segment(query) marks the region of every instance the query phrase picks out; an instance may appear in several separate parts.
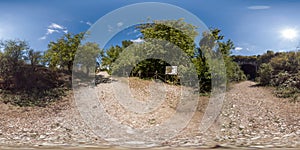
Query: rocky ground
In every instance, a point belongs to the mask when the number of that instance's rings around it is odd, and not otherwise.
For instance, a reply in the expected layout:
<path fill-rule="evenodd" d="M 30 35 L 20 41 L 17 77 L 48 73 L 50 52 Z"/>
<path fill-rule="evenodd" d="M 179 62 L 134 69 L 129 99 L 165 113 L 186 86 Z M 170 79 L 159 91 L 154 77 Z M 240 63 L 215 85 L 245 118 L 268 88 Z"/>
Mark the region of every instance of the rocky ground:
<path fill-rule="evenodd" d="M 200 132 L 199 127 L 206 108 L 209 102 L 209 97 L 204 96 L 200 97 L 197 109 L 189 124 L 176 136 L 156 146 L 170 147 L 191 147 L 214 148 L 221 147 L 238 148 L 243 147 L 252 148 L 300 148 L 300 103 L 290 103 L 288 99 L 282 99 L 274 97 L 272 93 L 272 89 L 258 86 L 253 82 L 249 81 L 245 81 L 237 84 L 233 84 L 228 91 L 220 114 L 209 129 L 205 132 Z M 90 145 L 104 147 L 110 144 L 99 137 L 90 130 L 84 122 L 77 109 L 73 94 L 70 91 L 67 97 L 46 107 L 21 107 L 14 106 L 0 102 L 0 145 L 5 146 L 75 146 Z M 144 113 L 142 116 L 125 109 L 122 105 L 118 104 L 111 85 L 117 83 L 101 83 L 95 88 L 99 93 L 99 99 L 107 113 L 123 125 L 143 129 L 161 125 L 167 119 L 176 113 L 181 88 L 151 81 L 142 81 L 138 79 L 131 79 L 128 86 L 132 91 L 132 96 L 140 102 L 147 102 L 147 98 L 153 96 L 158 96 L 159 90 L 163 90 L 167 91 L 165 95 L 165 100 L 156 108 L 154 112 Z M 163 88 L 159 89 L 158 85 Z"/>
<path fill-rule="evenodd" d="M 200 133 L 191 129 L 194 129 L 193 125 L 198 124 L 201 119 L 197 113 L 191 123 L 186 132 L 188 136 L 182 136 L 189 141 L 187 145 L 198 145 L 196 144 L 204 145 L 210 143 L 210 145 L 221 145 L 227 147 L 243 147 L 266 148 L 300 148 L 300 107 L 299 103 L 290 103 L 288 99 L 281 99 L 277 98 L 272 95 L 272 89 L 263 87 L 258 87 L 254 82 L 248 81 L 247 81 L 233 85 L 231 89 L 227 92 L 221 113 L 218 117 L 214 124 L 210 127 L 206 133 Z M 177 140 L 173 140 L 174 144 L 181 143 Z"/>

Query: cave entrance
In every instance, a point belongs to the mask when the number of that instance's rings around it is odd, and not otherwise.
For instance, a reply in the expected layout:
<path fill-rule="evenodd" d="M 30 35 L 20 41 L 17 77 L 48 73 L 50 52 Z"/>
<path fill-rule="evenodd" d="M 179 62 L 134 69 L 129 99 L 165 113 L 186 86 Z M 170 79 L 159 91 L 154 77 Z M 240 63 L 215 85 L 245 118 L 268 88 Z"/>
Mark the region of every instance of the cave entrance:
<path fill-rule="evenodd" d="M 256 78 L 257 74 L 257 67 L 255 65 L 249 64 L 243 64 L 242 66 L 241 64 L 241 69 L 243 70 L 245 75 L 247 76 L 248 80 L 254 80 Z"/>

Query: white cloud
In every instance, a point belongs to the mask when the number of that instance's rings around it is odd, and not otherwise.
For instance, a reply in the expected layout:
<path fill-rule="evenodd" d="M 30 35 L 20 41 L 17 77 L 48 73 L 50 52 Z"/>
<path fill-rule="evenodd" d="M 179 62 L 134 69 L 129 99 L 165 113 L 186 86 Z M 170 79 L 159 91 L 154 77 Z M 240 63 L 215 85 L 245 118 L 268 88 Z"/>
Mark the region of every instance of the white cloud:
<path fill-rule="evenodd" d="M 46 36 L 43 36 L 38 39 L 40 40 L 45 40 L 46 38 Z"/>
<path fill-rule="evenodd" d="M 119 30 L 120 28 L 121 27 L 125 24 L 123 22 L 119 22 L 115 25 L 110 25 L 106 26 L 108 27 L 108 32 L 112 32 L 116 30 Z"/>
<path fill-rule="evenodd" d="M 52 23 L 47 27 L 47 31 L 44 36 L 40 37 L 39 40 L 44 40 L 50 35 L 54 33 L 62 33 L 60 32 L 68 33 L 68 32 L 67 28 L 61 25 L 54 23 Z"/>
<path fill-rule="evenodd" d="M 140 37 L 144 34 L 140 33 L 136 35 L 136 37 Z"/>
<path fill-rule="evenodd" d="M 140 35 L 140 34 L 141 33 L 137 34 L 139 31 L 140 30 L 136 29 L 135 30 L 128 32 L 127 35 L 138 34 L 136 36 L 137 38 L 141 36 L 137 36 Z"/>
<path fill-rule="evenodd" d="M 64 33 L 68 33 L 68 30 L 64 29 L 66 30 L 63 30 Z"/>
<path fill-rule="evenodd" d="M 52 24 L 48 26 L 48 28 L 55 29 L 61 29 L 62 30 L 66 28 L 62 26 L 55 23 L 50 23 Z"/>
<path fill-rule="evenodd" d="M 87 25 L 92 26 L 92 23 L 88 21 L 89 22 L 86 22 Z"/>
<path fill-rule="evenodd" d="M 240 51 L 244 48 L 240 47 L 235 47 L 235 49 L 233 50 Z"/>
<path fill-rule="evenodd" d="M 119 27 L 123 26 L 125 24 L 122 22 L 118 22 L 117 25 Z"/>
<path fill-rule="evenodd" d="M 83 23 L 87 25 L 92 26 L 92 23 L 88 21 L 86 22 L 81 20 L 80 23 Z"/>
<path fill-rule="evenodd" d="M 109 25 L 108 26 L 108 31 L 111 32 L 113 31 L 113 27 Z"/>
<path fill-rule="evenodd" d="M 260 10 L 269 9 L 272 7 L 265 5 L 255 5 L 247 7 L 248 9 L 253 10 Z"/>
<path fill-rule="evenodd" d="M 144 42 L 144 40 L 140 38 L 134 40 L 130 40 L 131 42 L 138 43 Z"/>
<path fill-rule="evenodd" d="M 59 31 L 54 29 L 49 29 L 48 27 L 47 31 L 46 35 L 47 35 L 51 34 L 55 32 L 59 33 Z"/>

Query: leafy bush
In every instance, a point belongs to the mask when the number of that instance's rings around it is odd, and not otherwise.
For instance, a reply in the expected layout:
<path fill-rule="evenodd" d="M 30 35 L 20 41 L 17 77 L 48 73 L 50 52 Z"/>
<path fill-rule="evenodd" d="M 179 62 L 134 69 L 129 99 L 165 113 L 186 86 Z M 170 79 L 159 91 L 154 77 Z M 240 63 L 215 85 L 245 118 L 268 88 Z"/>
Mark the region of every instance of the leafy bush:
<path fill-rule="evenodd" d="M 268 85 L 275 86 L 276 88 L 275 92 L 274 92 L 276 96 L 286 98 L 290 97 L 295 101 L 298 99 L 300 90 L 300 53 L 298 52 L 288 52 L 284 53 L 282 52 L 280 53 L 276 53 L 275 56 L 270 59 L 268 63 L 265 63 L 261 64 L 259 71 L 259 76 L 260 80 L 259 80 L 262 85 Z"/>
<path fill-rule="evenodd" d="M 270 64 L 263 63 L 260 67 L 258 73 L 260 77 L 260 84 L 265 85 L 269 85 L 272 77 L 273 68 L 272 67 Z"/>
<path fill-rule="evenodd" d="M 230 82 L 236 82 L 243 81 L 247 79 L 247 77 L 244 73 L 240 68 L 240 67 L 237 63 L 230 61 L 229 63 L 228 61 L 226 68 L 227 74 L 227 78 L 228 78 Z"/>
<path fill-rule="evenodd" d="M 271 80 L 272 85 L 277 86 L 277 88 L 275 92 L 276 96 L 285 98 L 290 97 L 294 98 L 293 99 L 293 100 L 297 100 L 299 96 L 300 90 L 300 71 L 296 74 L 290 74 L 287 72 L 283 72 L 279 73 L 276 77 Z"/>
<path fill-rule="evenodd" d="M 67 91 L 70 87 L 68 75 L 62 72 L 51 71 L 47 68 L 41 66 L 39 67 L 35 66 L 35 68 L 31 68 L 31 66 L 27 65 L 18 66 L 21 68 L 18 72 L 19 72 L 18 76 L 12 79 L 10 86 L 2 90 L 0 95 L 4 103 L 10 103 L 14 105 L 23 106 L 44 106 L 53 101 L 58 100 L 65 95 L 65 91 Z"/>
<path fill-rule="evenodd" d="M 44 66 L 38 65 L 42 56 L 39 52 L 35 52 L 31 49 L 29 47 L 25 41 L 13 40 L 7 40 L 9 41 L 0 42 L 0 87 L 1 91 L 0 95 L 3 102 L 21 106 L 44 106 L 50 102 L 59 99 L 70 86 L 70 75 L 65 73 L 64 71 L 54 71 Z"/>

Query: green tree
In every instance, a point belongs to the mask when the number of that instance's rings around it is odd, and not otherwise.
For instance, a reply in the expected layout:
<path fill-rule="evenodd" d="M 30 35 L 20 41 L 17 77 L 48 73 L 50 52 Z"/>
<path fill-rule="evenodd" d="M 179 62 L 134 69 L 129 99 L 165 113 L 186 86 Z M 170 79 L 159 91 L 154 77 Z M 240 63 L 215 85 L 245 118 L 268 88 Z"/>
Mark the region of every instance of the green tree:
<path fill-rule="evenodd" d="M 19 40 L 9 40 L 5 41 L 1 41 L 0 54 L 0 76 L 1 82 L 0 87 L 4 92 L 0 95 L 2 100 L 6 103 L 10 103 L 15 105 L 24 106 L 30 106 L 34 105 L 45 106 L 48 102 L 60 99 L 66 89 L 66 83 L 62 77 L 61 79 L 61 74 L 52 71 L 45 67 L 38 65 L 42 55 L 40 52 L 33 51 L 28 45 L 27 42 Z"/>
<path fill-rule="evenodd" d="M 88 42 L 83 45 L 80 45 L 77 52 L 76 64 L 79 64 L 85 67 L 86 69 L 86 74 L 89 75 L 91 66 L 92 67 L 94 67 L 96 66 L 96 62 L 99 62 L 100 56 L 104 55 L 103 54 L 103 50 L 100 49 L 98 44 L 96 43 L 94 43 Z"/>
<path fill-rule="evenodd" d="M 33 49 L 29 49 L 31 50 L 27 51 L 27 56 L 26 56 L 27 58 L 26 59 L 30 61 L 31 66 L 34 66 L 39 64 L 42 60 L 42 52 L 38 51 L 34 51 Z"/>
<path fill-rule="evenodd" d="M 141 31 L 144 42 L 130 46 L 128 50 L 124 51 L 124 46 L 113 46 L 107 50 L 102 60 L 102 64 L 110 67 L 117 72 L 116 73 L 121 75 L 125 73 L 124 71 L 133 68 L 130 74 L 133 76 L 152 77 L 154 71 L 164 75 L 164 66 L 178 64 L 178 71 L 184 72 L 184 76 L 181 76 L 181 80 L 184 77 L 188 77 L 194 73 L 188 63 L 184 64 L 181 64 L 175 61 L 186 59 L 183 55 L 176 53 L 170 53 L 170 50 L 179 49 L 183 51 L 187 55 L 189 60 L 183 62 L 192 62 L 196 69 L 200 82 L 201 92 L 209 91 L 211 87 L 211 71 L 217 72 L 214 75 L 214 79 L 224 79 L 229 76 L 229 81 L 239 81 L 245 79 L 245 76 L 237 64 L 233 62 L 231 56 L 230 58 L 231 51 L 234 47 L 233 42 L 230 40 L 224 42 L 223 37 L 218 29 L 211 30 L 211 33 L 203 33 L 203 38 L 200 42 L 200 46 L 198 49 L 195 44 L 195 38 L 198 34 L 196 30 L 196 27 L 183 21 L 183 19 L 171 20 L 153 21 L 153 23 L 142 24 L 137 27 Z M 169 57 L 170 62 L 165 62 L 164 59 L 157 59 L 157 57 L 150 57 L 153 56 L 159 56 L 157 55 Z M 228 67 L 227 72 L 223 73 L 221 70 L 226 67 Z M 220 59 L 224 60 L 224 65 L 219 65 Z M 215 45 L 219 48 L 216 50 L 212 49 Z M 118 59 L 121 54 L 123 59 Z M 114 64 L 114 67 L 109 65 Z M 142 56 L 146 58 L 139 58 Z"/>
<path fill-rule="evenodd" d="M 107 49 L 105 53 L 102 53 L 102 65 L 108 67 L 110 69 L 111 69 L 112 65 L 117 59 L 122 51 L 126 48 L 132 44 L 133 44 L 133 42 L 126 40 L 124 41 L 122 41 L 122 46 L 117 46 L 119 45 L 113 46 L 111 46 L 108 50 Z M 108 72 L 112 73 L 110 71 Z"/>
<path fill-rule="evenodd" d="M 11 83 L 12 82 L 18 82 L 18 81 L 20 74 L 21 69 L 21 65 L 25 63 L 25 55 L 24 55 L 29 49 L 27 42 L 19 40 L 9 40 L 5 41 L 2 41 L 0 44 L 1 44 L 1 48 L 3 52 L 1 53 L 0 62 L 0 78 L 2 78 L 7 85 Z"/>
<path fill-rule="evenodd" d="M 155 23 L 149 24 L 145 24 L 138 27 L 143 35 L 144 40 L 145 39 L 160 39 L 168 41 L 173 44 L 177 46 L 185 52 L 188 56 L 193 57 L 195 52 L 195 48 L 196 48 L 194 40 L 198 33 L 196 30 L 196 27 L 183 21 L 183 19 L 178 19 L 180 20 L 157 20 L 153 22 Z"/>
<path fill-rule="evenodd" d="M 26 41 L 16 40 L 8 40 L 0 43 L 3 50 L 3 56 L 8 58 L 9 60 L 13 65 L 14 66 L 19 63 L 22 62 L 23 64 L 24 60 L 24 55 L 29 49 L 29 47 Z"/>
<path fill-rule="evenodd" d="M 199 34 L 195 31 L 196 27 L 190 24 L 185 23 L 182 19 L 177 20 L 154 21 L 153 23 L 140 25 L 138 27 L 143 35 L 143 39 L 147 41 L 147 40 L 158 39 L 163 41 L 167 41 L 170 43 L 155 41 L 156 47 L 153 47 L 153 45 L 142 45 L 143 48 L 147 47 L 148 50 L 146 50 L 143 52 L 147 56 L 154 55 L 153 51 L 148 49 L 155 49 L 155 53 L 159 53 L 161 55 L 165 55 L 166 51 L 178 47 L 184 51 L 190 58 L 194 57 L 195 49 L 196 45 L 195 47 L 194 38 Z M 138 72 L 142 72 L 147 75 L 149 72 L 153 72 L 158 71 L 162 74 L 164 73 L 164 70 L 160 68 L 164 68 L 166 64 L 163 60 L 151 59 L 143 60 L 143 62 L 138 62 L 138 64 L 130 64 L 136 62 L 136 60 L 140 60 L 139 58 L 135 58 L 134 54 L 128 54 L 127 58 L 132 59 L 130 63 L 129 60 L 122 60 L 123 67 L 126 67 L 123 65 L 127 64 L 127 67 L 134 65 L 135 66 L 131 74 L 136 75 L 141 74 Z M 105 54 L 102 60 L 102 65 L 107 66 L 111 69 L 113 62 L 115 62 L 124 49 L 133 43 L 129 41 L 123 41 L 121 46 L 113 46 L 108 49 Z M 134 48 L 137 49 L 142 47 L 134 46 L 130 48 Z M 170 57 L 174 57 L 175 61 L 177 56 L 167 56 Z M 133 51 L 138 55 L 139 51 Z M 116 66 L 116 68 L 121 68 L 121 66 Z M 165 45 L 159 45 L 163 43 Z"/>
<path fill-rule="evenodd" d="M 209 91 L 211 84 L 211 79 L 213 78 L 216 80 L 224 81 L 226 77 L 227 83 L 234 81 L 239 81 L 247 79 L 243 72 L 240 68 L 238 64 L 233 61 L 231 57 L 231 50 L 234 49 L 234 43 L 230 40 L 224 41 L 224 36 L 220 34 L 221 30 L 217 29 L 211 29 L 211 33 L 203 32 L 203 37 L 199 43 L 200 47 L 198 51 L 198 55 L 196 56 L 197 60 L 194 62 L 201 65 L 197 67 L 200 81 L 200 85 L 202 85 L 206 91 Z M 212 72 L 214 73 L 214 77 L 212 77 Z M 227 71 L 223 71 L 225 67 Z"/>
<path fill-rule="evenodd" d="M 209 69 L 209 65 L 205 56 L 203 52 L 200 48 L 197 48 L 197 55 L 192 60 L 194 64 L 197 71 L 199 81 L 200 91 L 201 93 L 210 91 L 211 87 L 211 74 Z"/>
<path fill-rule="evenodd" d="M 48 62 L 49 67 L 53 69 L 57 68 L 66 69 L 70 72 L 71 72 L 73 66 L 73 62 L 75 57 L 76 51 L 84 37 L 85 32 L 82 32 L 74 35 L 70 33 L 63 34 L 65 35 L 56 41 L 58 42 L 51 42 L 48 44 L 48 48 L 49 48 L 46 52 L 44 56 L 45 61 Z"/>
<path fill-rule="evenodd" d="M 218 45 L 217 52 L 218 52 L 223 55 L 222 56 L 226 67 L 226 72 L 227 78 L 229 82 L 236 81 L 241 81 L 246 79 L 246 77 L 242 70 L 241 70 L 239 65 L 235 62 L 233 60 L 231 56 L 231 50 L 234 49 L 234 44 L 231 40 L 223 41 L 224 37 L 223 35 L 220 35 L 221 30 L 217 29 L 213 29 L 212 31 L 212 35 L 213 33 Z"/>
<path fill-rule="evenodd" d="M 143 36 L 142 38 L 147 42 L 148 41 L 152 42 L 155 46 L 147 45 L 143 45 L 149 49 L 153 48 L 156 50 L 151 51 L 147 51 L 143 52 L 146 56 L 160 55 L 164 55 L 168 53 L 168 60 L 174 60 L 173 62 L 164 62 L 164 60 L 152 59 L 148 59 L 143 61 L 143 63 L 139 63 L 134 69 L 133 74 L 139 74 L 139 72 L 153 76 L 153 73 L 157 72 L 160 74 L 164 74 L 164 69 L 166 65 L 170 65 L 178 64 L 176 60 L 180 60 L 186 58 L 180 55 L 182 54 L 173 53 L 169 53 L 170 50 L 178 49 L 179 47 L 190 59 L 194 58 L 196 46 L 194 41 L 196 36 L 199 34 L 196 30 L 196 27 L 183 21 L 183 18 L 178 20 L 156 20 L 151 23 L 145 24 L 138 26 Z M 187 69 L 188 65 L 182 65 L 178 67 L 178 71 L 183 70 L 187 73 L 192 70 Z M 177 76 L 170 76 L 169 79 L 172 80 L 176 80 Z M 154 38 L 157 41 L 153 41 Z"/>

